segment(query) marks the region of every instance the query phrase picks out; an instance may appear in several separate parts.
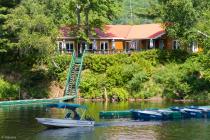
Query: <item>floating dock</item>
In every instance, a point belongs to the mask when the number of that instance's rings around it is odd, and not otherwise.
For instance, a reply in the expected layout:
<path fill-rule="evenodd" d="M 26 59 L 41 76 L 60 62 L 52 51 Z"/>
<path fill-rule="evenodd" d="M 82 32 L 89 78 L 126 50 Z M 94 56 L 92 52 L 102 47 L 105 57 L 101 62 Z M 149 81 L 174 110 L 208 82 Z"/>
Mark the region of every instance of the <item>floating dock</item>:
<path fill-rule="evenodd" d="M 4 101 L 0 102 L 0 107 L 3 106 L 8 106 L 21 105 L 36 104 L 44 104 L 49 103 L 60 102 L 73 99 L 76 97 L 74 96 L 65 96 L 60 98 L 46 99 L 38 99 L 24 100 L 20 100 L 8 101 Z"/>
<path fill-rule="evenodd" d="M 133 110 L 115 111 L 101 111 L 99 115 L 100 115 L 100 118 L 108 119 L 123 118 L 130 118 L 136 120 L 146 121 L 155 120 L 173 120 L 180 119 L 199 118 L 210 118 L 210 106 L 190 106 L 186 107 L 173 107 L 166 109 L 155 109 L 137 110 Z"/>
<path fill-rule="evenodd" d="M 101 111 L 99 114 L 100 118 L 107 119 L 122 118 L 131 118 L 132 116 L 132 112 L 131 111 L 133 110 L 123 110 L 121 111 Z"/>

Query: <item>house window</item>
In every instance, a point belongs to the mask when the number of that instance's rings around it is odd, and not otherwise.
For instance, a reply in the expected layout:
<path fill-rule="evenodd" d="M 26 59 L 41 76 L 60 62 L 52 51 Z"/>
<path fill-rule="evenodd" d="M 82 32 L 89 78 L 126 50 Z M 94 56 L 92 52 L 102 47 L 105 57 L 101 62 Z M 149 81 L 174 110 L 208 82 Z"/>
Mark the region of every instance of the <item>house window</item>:
<path fill-rule="evenodd" d="M 89 50 L 92 50 L 93 48 L 93 44 L 91 42 L 89 45 Z"/>
<path fill-rule="evenodd" d="M 192 52 L 198 52 L 198 44 L 195 40 L 194 42 L 190 43 L 190 48 Z"/>
<path fill-rule="evenodd" d="M 159 47 L 160 49 L 164 49 L 164 41 L 162 40 L 160 40 Z"/>
<path fill-rule="evenodd" d="M 172 49 L 175 50 L 180 48 L 180 45 L 178 41 L 176 40 L 174 40 L 173 43 Z"/>
<path fill-rule="evenodd" d="M 108 50 L 108 41 L 104 41 L 106 42 L 100 42 L 100 49 L 103 50 Z"/>
<path fill-rule="evenodd" d="M 130 44 L 130 49 L 132 50 L 136 50 L 137 48 L 137 41 L 131 41 Z"/>
<path fill-rule="evenodd" d="M 66 42 L 65 44 L 66 48 L 65 46 L 67 52 L 73 52 L 74 46 L 74 42 Z"/>

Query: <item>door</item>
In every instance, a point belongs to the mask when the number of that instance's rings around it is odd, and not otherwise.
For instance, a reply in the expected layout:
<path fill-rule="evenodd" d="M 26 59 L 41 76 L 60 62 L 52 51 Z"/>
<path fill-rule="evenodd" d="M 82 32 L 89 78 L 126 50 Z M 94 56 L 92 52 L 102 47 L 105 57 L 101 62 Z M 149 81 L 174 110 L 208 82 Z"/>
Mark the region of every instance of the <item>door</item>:
<path fill-rule="evenodd" d="M 87 46 L 85 42 L 81 42 L 83 43 L 78 43 L 78 57 L 81 57 L 82 55 L 82 54 L 86 48 L 86 46 Z"/>

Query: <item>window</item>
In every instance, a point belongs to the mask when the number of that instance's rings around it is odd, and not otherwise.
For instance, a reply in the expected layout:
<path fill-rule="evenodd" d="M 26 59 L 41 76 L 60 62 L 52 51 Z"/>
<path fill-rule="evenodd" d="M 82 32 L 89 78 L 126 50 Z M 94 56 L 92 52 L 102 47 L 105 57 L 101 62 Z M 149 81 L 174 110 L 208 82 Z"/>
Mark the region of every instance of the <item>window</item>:
<path fill-rule="evenodd" d="M 91 42 L 89 45 L 89 50 L 92 50 L 93 48 L 93 44 Z"/>
<path fill-rule="evenodd" d="M 131 41 L 130 44 L 130 49 L 132 50 L 136 50 L 137 48 L 137 41 Z"/>
<path fill-rule="evenodd" d="M 190 43 L 189 47 L 190 45 L 190 50 L 193 52 L 198 52 L 198 43 L 195 41 L 191 43 Z"/>
<path fill-rule="evenodd" d="M 73 52 L 74 48 L 74 42 L 67 42 L 65 43 L 66 47 L 66 51 L 69 52 Z"/>
<path fill-rule="evenodd" d="M 164 49 L 164 40 L 160 40 L 159 47 L 160 49 Z"/>
<path fill-rule="evenodd" d="M 103 50 L 108 50 L 108 42 L 107 41 L 105 42 L 101 42 L 100 45 L 100 49 Z"/>
<path fill-rule="evenodd" d="M 174 40 L 173 43 L 172 49 L 175 50 L 180 48 L 180 45 L 178 41 L 176 40 Z"/>

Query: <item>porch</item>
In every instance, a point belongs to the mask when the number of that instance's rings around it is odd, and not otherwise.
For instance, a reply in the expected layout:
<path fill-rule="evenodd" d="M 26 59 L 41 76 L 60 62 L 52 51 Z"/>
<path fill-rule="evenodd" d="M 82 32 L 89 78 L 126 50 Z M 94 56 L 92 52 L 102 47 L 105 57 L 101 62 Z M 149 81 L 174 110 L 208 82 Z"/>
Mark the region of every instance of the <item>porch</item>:
<path fill-rule="evenodd" d="M 103 39 L 105 40 L 99 39 L 95 39 L 91 40 L 91 43 L 83 42 L 85 41 L 78 42 L 74 40 L 60 40 L 57 42 L 58 46 L 57 51 L 61 53 L 72 53 L 74 50 L 76 54 L 76 56 L 80 56 L 83 52 L 85 50 L 88 52 L 96 54 L 106 54 L 125 53 L 127 54 L 133 52 L 148 50 L 151 49 L 166 49 L 171 47 L 167 47 L 168 42 L 167 41 L 166 39 L 161 38 L 157 38 L 155 39 L 151 39 L 133 40 L 127 40 L 107 39 Z"/>

